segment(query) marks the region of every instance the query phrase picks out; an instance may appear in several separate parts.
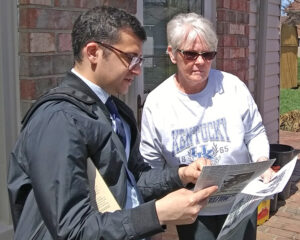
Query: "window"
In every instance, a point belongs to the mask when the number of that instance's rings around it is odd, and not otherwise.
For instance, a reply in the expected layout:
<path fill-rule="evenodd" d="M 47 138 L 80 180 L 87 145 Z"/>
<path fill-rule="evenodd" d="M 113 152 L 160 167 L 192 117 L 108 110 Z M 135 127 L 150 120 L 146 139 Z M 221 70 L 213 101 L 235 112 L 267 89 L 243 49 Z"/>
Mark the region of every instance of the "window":
<path fill-rule="evenodd" d="M 144 46 L 143 52 L 145 57 L 144 68 L 144 93 L 147 94 L 168 77 L 176 71 L 176 66 L 172 64 L 166 52 L 167 47 L 166 26 L 168 21 L 175 15 L 179 13 L 194 12 L 204 15 L 204 0 L 144 0 L 143 15 L 143 21 L 147 34 L 147 40 Z"/>

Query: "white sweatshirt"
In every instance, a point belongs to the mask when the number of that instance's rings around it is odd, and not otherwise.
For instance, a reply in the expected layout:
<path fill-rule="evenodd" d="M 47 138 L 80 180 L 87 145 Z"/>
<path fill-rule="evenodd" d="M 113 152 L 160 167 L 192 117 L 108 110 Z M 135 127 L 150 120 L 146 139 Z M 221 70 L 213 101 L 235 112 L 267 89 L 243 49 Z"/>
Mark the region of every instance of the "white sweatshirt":
<path fill-rule="evenodd" d="M 261 156 L 269 157 L 269 144 L 260 114 L 254 101 L 248 89 L 244 83 L 234 75 L 213 69 L 210 72 L 207 85 L 201 92 L 194 94 L 187 94 L 183 93 L 176 87 L 175 82 L 174 75 L 168 78 L 149 94 L 146 100 L 143 110 L 140 151 L 145 160 L 154 168 L 161 168 L 166 164 L 173 166 L 184 164 L 188 164 L 200 157 L 211 159 L 214 164 L 222 165 L 229 164 L 248 163 L 252 161 L 256 161 Z M 217 214 L 225 214 L 229 212 L 231 205 L 226 208 Z M 214 213 L 205 213 L 205 215 L 210 215 Z"/>

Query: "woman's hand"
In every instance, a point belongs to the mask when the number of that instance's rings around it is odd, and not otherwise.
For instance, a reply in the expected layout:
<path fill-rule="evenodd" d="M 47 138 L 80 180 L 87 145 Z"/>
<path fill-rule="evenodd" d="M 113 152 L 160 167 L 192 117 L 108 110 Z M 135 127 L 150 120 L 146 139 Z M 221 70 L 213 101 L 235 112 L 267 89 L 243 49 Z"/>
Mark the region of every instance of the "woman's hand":
<path fill-rule="evenodd" d="M 208 159 L 202 158 L 200 158 L 198 159 L 189 165 L 188 166 L 180 167 L 178 171 L 179 175 L 180 178 L 184 186 L 185 185 L 189 183 L 196 183 L 197 180 L 200 175 L 201 172 L 203 167 L 206 166 L 211 166 L 211 161 Z"/>

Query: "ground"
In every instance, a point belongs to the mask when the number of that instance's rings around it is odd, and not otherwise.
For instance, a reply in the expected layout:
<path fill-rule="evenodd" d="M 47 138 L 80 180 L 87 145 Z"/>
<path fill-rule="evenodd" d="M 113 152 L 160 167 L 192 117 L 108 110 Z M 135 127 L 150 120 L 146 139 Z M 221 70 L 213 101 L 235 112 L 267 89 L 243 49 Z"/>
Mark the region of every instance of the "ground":
<path fill-rule="evenodd" d="M 300 110 L 294 110 L 287 113 L 280 115 L 280 129 L 285 131 L 300 132 Z"/>

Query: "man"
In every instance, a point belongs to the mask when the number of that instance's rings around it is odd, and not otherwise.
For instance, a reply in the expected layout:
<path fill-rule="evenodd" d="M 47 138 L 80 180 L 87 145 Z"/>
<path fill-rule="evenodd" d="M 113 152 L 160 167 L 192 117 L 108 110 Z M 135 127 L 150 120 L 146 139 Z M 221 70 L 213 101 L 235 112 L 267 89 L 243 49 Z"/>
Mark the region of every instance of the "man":
<path fill-rule="evenodd" d="M 8 187 L 16 239 L 119 239 L 141 239 L 163 231 L 163 225 L 171 223 L 182 224 L 192 223 L 210 195 L 217 190 L 214 186 L 195 193 L 181 187 L 191 182 L 195 182 L 200 173 L 202 165 L 208 164 L 202 159 L 187 167 L 166 168 L 162 171 L 152 170 L 142 159 L 139 152 L 139 135 L 132 112 L 124 103 L 109 95 L 126 94 L 135 76 L 139 74 L 142 61 L 141 53 L 143 42 L 146 38 L 145 31 L 136 18 L 124 11 L 109 7 L 98 7 L 85 12 L 75 21 L 72 33 L 72 40 L 75 62 L 74 68 L 67 74 L 60 87 L 54 90 L 54 95 L 49 94 L 39 100 L 25 117 L 23 129 L 12 153 L 8 177 Z M 89 157 L 98 169 L 122 210 L 112 212 L 100 213 L 91 205 L 90 188 L 87 171 L 87 161 Z"/>

